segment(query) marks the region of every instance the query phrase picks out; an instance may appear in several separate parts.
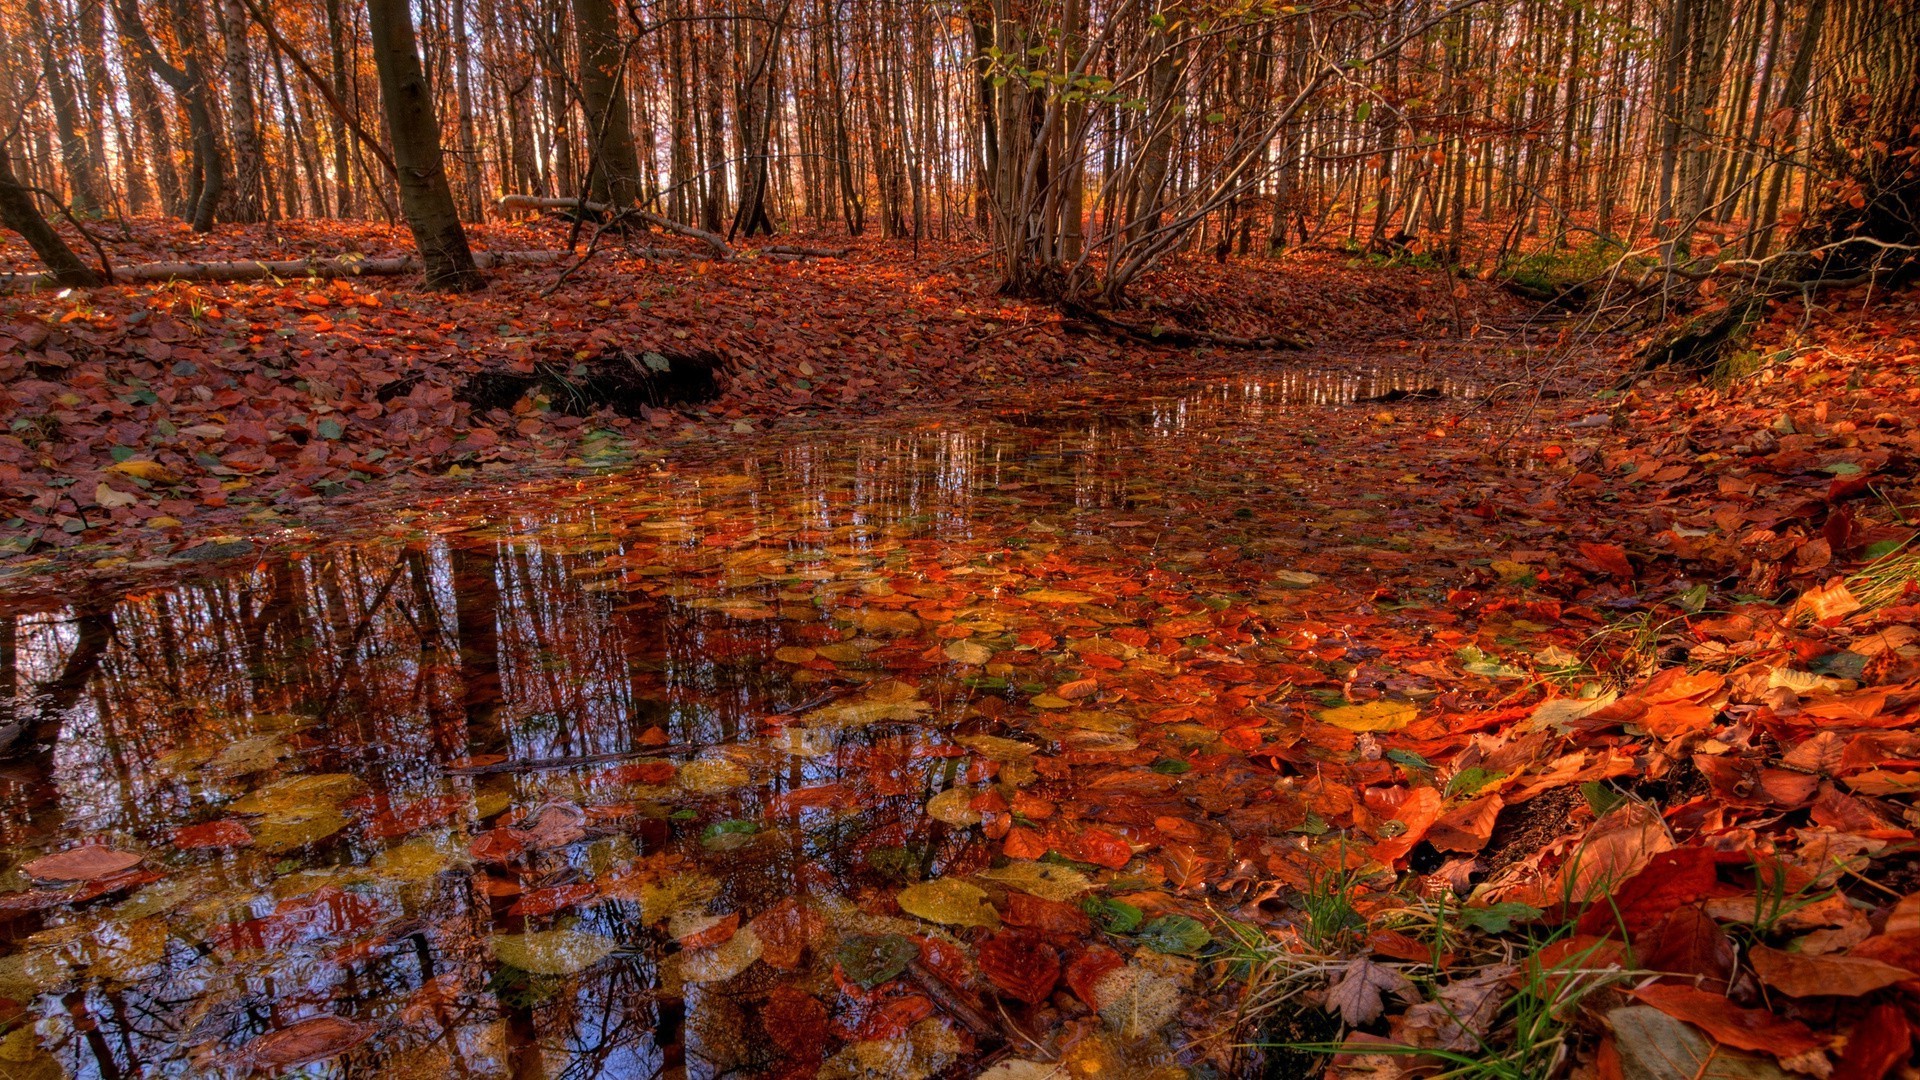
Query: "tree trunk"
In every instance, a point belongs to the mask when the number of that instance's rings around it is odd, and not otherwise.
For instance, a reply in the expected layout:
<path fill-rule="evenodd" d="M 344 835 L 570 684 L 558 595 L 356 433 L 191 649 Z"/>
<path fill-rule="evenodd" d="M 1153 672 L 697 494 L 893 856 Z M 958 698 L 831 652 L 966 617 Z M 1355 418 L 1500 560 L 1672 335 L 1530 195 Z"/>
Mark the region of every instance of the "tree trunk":
<path fill-rule="evenodd" d="M 50 272 L 53 284 L 63 287 L 90 287 L 102 283 L 99 274 L 84 263 L 49 225 L 36 206 L 33 193 L 16 180 L 6 155 L 0 152 L 0 223 L 20 235 L 37 253 Z"/>
<path fill-rule="evenodd" d="M 610 0 L 572 0 L 578 44 L 581 96 L 593 161 L 589 188 L 592 198 L 622 207 L 633 205 L 639 194 L 639 169 L 626 86 L 626 55 Z"/>
<path fill-rule="evenodd" d="M 439 130 L 417 48 L 409 0 L 368 0 L 369 28 L 395 162 L 398 169 L 402 208 L 422 259 L 427 287 L 447 291 L 471 291 L 485 286 L 474 261 L 445 173 Z"/>
<path fill-rule="evenodd" d="M 151 70 L 175 92 L 186 108 L 193 145 L 192 174 L 184 202 L 194 232 L 210 232 L 224 187 L 224 160 L 210 107 L 202 67 L 190 40 L 183 40 L 181 66 L 172 65 L 159 51 L 139 15 L 138 0 L 120 0 L 114 12 L 123 34 L 130 39 Z M 188 9 L 178 0 L 172 9 L 176 24 L 184 24 Z"/>
<path fill-rule="evenodd" d="M 223 0 L 219 10 L 219 21 L 224 43 L 224 68 L 227 86 L 227 116 L 230 139 L 233 149 L 233 184 L 229 190 L 225 214 L 227 220 L 238 222 L 256 222 L 264 219 L 265 170 L 255 98 L 252 56 L 248 40 L 249 19 L 241 0 Z"/>

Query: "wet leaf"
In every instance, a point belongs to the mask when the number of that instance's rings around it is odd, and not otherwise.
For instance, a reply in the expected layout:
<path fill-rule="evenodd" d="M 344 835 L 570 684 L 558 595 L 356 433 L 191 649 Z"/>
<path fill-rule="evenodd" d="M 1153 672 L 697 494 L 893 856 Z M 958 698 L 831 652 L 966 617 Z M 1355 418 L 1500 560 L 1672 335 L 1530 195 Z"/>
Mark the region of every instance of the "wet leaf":
<path fill-rule="evenodd" d="M 763 946 L 750 926 L 739 930 L 719 945 L 690 949 L 680 954 L 680 973 L 686 981 L 696 983 L 724 982 L 738 975 L 760 958 Z"/>
<path fill-rule="evenodd" d="M 490 942 L 493 954 L 500 962 L 530 973 L 549 976 L 573 974 L 595 966 L 612 954 L 616 944 L 610 939 L 594 933 L 566 929 L 557 929 L 516 935 L 495 935 Z"/>
<path fill-rule="evenodd" d="M 919 948 L 909 939 L 899 934 L 854 934 L 843 939 L 834 956 L 847 977 L 864 988 L 870 989 L 898 977 L 906 970 L 908 963 L 919 955 Z"/>
<path fill-rule="evenodd" d="M 1010 996 L 1031 1005 L 1037 1005 L 1049 998 L 1062 973 L 1058 952 L 1050 945 L 1031 934 L 1019 932 L 1003 932 L 990 936 L 977 947 L 977 959 L 981 970 L 995 986 Z"/>
<path fill-rule="evenodd" d="M 54 882 L 84 882 L 110 877 L 138 866 L 143 858 L 135 853 L 114 850 L 101 844 L 88 844 L 32 860 L 22 865 L 21 870 L 35 880 Z"/>
<path fill-rule="evenodd" d="M 1073 900 L 1092 888 L 1092 883 L 1083 873 L 1066 866 L 1022 860 L 1010 863 L 1003 867 L 979 872 L 975 876 L 1045 899 L 1059 901 Z"/>
<path fill-rule="evenodd" d="M 1411 723 L 1417 716 L 1418 708 L 1410 703 L 1382 699 L 1358 705 L 1351 705 L 1321 710 L 1314 715 L 1323 722 L 1354 732 L 1376 732 L 1397 731 Z"/>
<path fill-rule="evenodd" d="M 966 827 L 980 824 L 983 813 L 971 807 L 970 803 L 977 793 L 971 789 L 956 787 L 938 793 L 927 802 L 926 811 L 931 818 L 957 827 Z"/>
<path fill-rule="evenodd" d="M 1212 939 L 1211 931 L 1202 923 L 1188 916 L 1170 913 L 1146 923 L 1137 933 L 1136 941 L 1158 952 L 1173 954 L 1192 954 L 1205 947 Z"/>
<path fill-rule="evenodd" d="M 1000 921 L 997 913 L 988 901 L 987 894 L 978 887 L 953 878 L 943 878 L 906 887 L 898 894 L 897 900 L 902 910 L 917 917 L 940 924 L 967 927 L 997 927 Z"/>
<path fill-rule="evenodd" d="M 237 1056 L 258 1069 L 283 1069 L 330 1059 L 370 1039 L 378 1030 L 371 1025 L 362 1024 L 343 1017 L 323 1016 L 308 1019 L 256 1038 L 240 1049 Z"/>
<path fill-rule="evenodd" d="M 1152 1034 L 1173 1018 L 1182 1003 L 1179 984 L 1170 977 L 1135 963 L 1114 970 L 1100 978 L 1093 991 L 1102 1018 L 1123 1038 L 1130 1041 L 1141 1040 Z"/>

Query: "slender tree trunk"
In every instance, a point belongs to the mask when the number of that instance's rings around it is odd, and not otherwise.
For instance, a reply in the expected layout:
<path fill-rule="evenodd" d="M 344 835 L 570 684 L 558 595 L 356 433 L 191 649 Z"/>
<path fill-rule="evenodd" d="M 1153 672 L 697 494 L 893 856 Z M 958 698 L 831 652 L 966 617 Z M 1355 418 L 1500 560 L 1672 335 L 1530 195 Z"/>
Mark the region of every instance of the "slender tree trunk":
<path fill-rule="evenodd" d="M 634 204 L 639 194 L 639 167 L 634 142 L 626 82 L 627 55 L 619 34 L 612 0 L 572 0 L 579 57 L 581 96 L 593 159 L 590 191 L 592 199 L 623 208 Z"/>
<path fill-rule="evenodd" d="M 476 267 L 445 174 L 438 123 L 417 48 L 409 0 L 368 0 L 369 28 L 395 162 L 398 169 L 402 209 L 421 255 L 427 287 L 447 291 L 466 291 L 481 289 L 485 283 Z"/>

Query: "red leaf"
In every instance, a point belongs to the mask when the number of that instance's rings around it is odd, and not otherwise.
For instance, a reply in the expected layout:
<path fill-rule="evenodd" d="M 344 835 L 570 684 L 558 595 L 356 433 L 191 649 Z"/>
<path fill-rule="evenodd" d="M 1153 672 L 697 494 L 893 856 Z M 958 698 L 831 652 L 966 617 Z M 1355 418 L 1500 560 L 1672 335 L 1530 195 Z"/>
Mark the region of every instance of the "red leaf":
<path fill-rule="evenodd" d="M 1096 999 L 1093 989 L 1105 975 L 1125 965 L 1125 960 L 1112 948 L 1097 944 L 1089 947 L 1069 964 L 1065 972 L 1065 980 L 1074 993 L 1085 1003 L 1097 1009 L 1100 1004 Z"/>
<path fill-rule="evenodd" d="M 1782 1059 L 1824 1049 L 1828 1043 L 1802 1022 L 1781 1017 L 1767 1010 L 1742 1008 L 1721 995 L 1682 985 L 1657 984 L 1634 991 L 1635 996 L 1670 1016 L 1702 1028 L 1718 1042 L 1738 1049 L 1771 1053 Z"/>
<path fill-rule="evenodd" d="M 978 947 L 978 960 L 981 970 L 994 985 L 1012 997 L 1034 1005 L 1045 1001 L 1060 978 L 1061 968 L 1058 952 L 1036 936 L 1025 932 L 1003 932 L 987 939 Z"/>
<path fill-rule="evenodd" d="M 1763 983 L 1792 997 L 1833 996 L 1856 997 L 1914 977 L 1912 972 L 1866 957 L 1838 955 L 1810 955 L 1783 951 L 1756 944 L 1748 950 L 1748 960 Z"/>
<path fill-rule="evenodd" d="M 507 914 L 514 916 L 536 916 L 547 915 L 582 902 L 594 896 L 598 890 L 591 883 L 574 883 L 540 889 L 527 893 L 509 907 Z"/>
<path fill-rule="evenodd" d="M 369 838 L 376 839 L 390 839 L 404 836 L 451 817 L 465 809 L 469 800 L 459 796 L 433 796 L 382 812 L 370 819 L 365 830 Z"/>
<path fill-rule="evenodd" d="M 1049 937 L 1068 939 L 1079 939 L 1091 933 L 1091 922 L 1084 912 L 1070 904 L 1036 897 L 1021 892 L 1009 891 L 1001 915 L 1008 925 L 1030 929 Z"/>
<path fill-rule="evenodd" d="M 1620 545 L 1580 542 L 1575 545 L 1584 557 L 1605 572 L 1619 578 L 1630 580 L 1636 575 L 1624 549 Z"/>
<path fill-rule="evenodd" d="M 252 845 L 253 837 L 245 824 L 239 820 L 229 818 L 176 829 L 171 836 L 174 847 L 181 849 L 224 848 Z"/>
<path fill-rule="evenodd" d="M 502 826 L 485 832 L 474 838 L 470 845 L 470 852 L 473 858 L 481 862 L 504 863 L 510 862 L 525 852 L 528 846 L 526 837 L 520 830 Z"/>
<path fill-rule="evenodd" d="M 1120 869 L 1130 861 L 1133 854 L 1131 846 L 1123 838 L 1099 828 L 1087 828 L 1071 840 L 1067 854 L 1078 860 L 1113 869 Z"/>
<path fill-rule="evenodd" d="M 1891 1002 L 1882 1002 L 1869 1011 L 1852 1029 L 1835 1075 L 1853 1080 L 1880 1080 L 1909 1059 L 1912 1042 L 1912 1030 L 1901 1008 Z"/>
<path fill-rule="evenodd" d="M 772 990 L 760 1014 L 760 1022 L 769 1039 L 786 1057 L 818 1061 L 823 1055 L 828 1032 L 828 1014 L 824 1005 L 817 999 L 792 986 L 783 984 Z"/>
<path fill-rule="evenodd" d="M 1613 891 L 1611 901 L 1598 900 L 1581 916 L 1578 932 L 1597 936 L 1623 931 L 1630 941 L 1657 924 L 1678 907 L 1704 899 L 1718 892 L 1716 870 L 1719 855 L 1706 848 L 1688 847 L 1656 854 L 1641 870 Z"/>

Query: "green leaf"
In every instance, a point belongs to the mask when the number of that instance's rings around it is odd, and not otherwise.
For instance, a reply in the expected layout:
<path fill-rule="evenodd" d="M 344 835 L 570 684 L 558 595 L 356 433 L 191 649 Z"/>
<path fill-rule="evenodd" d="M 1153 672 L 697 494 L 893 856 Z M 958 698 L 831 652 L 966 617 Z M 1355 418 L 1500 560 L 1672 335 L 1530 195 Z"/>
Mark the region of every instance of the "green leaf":
<path fill-rule="evenodd" d="M 1155 951 L 1172 954 L 1188 954 L 1196 952 L 1211 941 L 1211 933 L 1204 924 L 1188 916 L 1173 914 L 1160 917 L 1143 926 L 1136 939 Z"/>
<path fill-rule="evenodd" d="M 1391 749 L 1386 752 L 1385 756 L 1388 760 L 1407 768 L 1430 771 L 1433 769 L 1433 765 L 1419 754 L 1401 749 Z"/>
<path fill-rule="evenodd" d="M 1150 766 L 1152 772 L 1165 775 L 1181 775 L 1191 771 L 1192 767 L 1190 763 L 1183 760 L 1169 758 L 1156 761 Z"/>
<path fill-rule="evenodd" d="M 1502 772 L 1492 772 L 1476 766 L 1463 770 L 1452 777 L 1447 784 L 1445 794 L 1449 797 L 1462 795 L 1471 797 L 1476 794 L 1490 783 L 1503 778 L 1506 774 Z"/>
<path fill-rule="evenodd" d="M 1459 919 L 1463 924 L 1494 934 L 1504 933 L 1511 929 L 1514 923 L 1537 919 L 1543 914 L 1542 910 L 1523 903 L 1513 902 L 1504 902 L 1484 908 L 1464 908 L 1459 913 Z"/>
<path fill-rule="evenodd" d="M 1144 912 L 1136 906 L 1108 898 L 1088 897 L 1081 902 L 1082 910 L 1108 933 L 1119 934 L 1131 933 L 1139 927 L 1144 919 Z"/>
<path fill-rule="evenodd" d="M 918 956 L 919 949 L 910 939 L 898 934 L 856 934 L 845 937 L 834 956 L 847 977 L 865 989 L 871 989 L 902 974 L 910 961 Z"/>
<path fill-rule="evenodd" d="M 1372 102 L 1362 102 L 1357 109 L 1356 118 L 1357 122 L 1363 123 L 1367 122 L 1370 117 L 1372 110 Z"/>
<path fill-rule="evenodd" d="M 320 438 L 328 440 L 337 440 L 343 437 L 344 431 L 342 424 L 337 420 L 329 418 L 320 421 L 316 426 L 316 433 Z"/>

